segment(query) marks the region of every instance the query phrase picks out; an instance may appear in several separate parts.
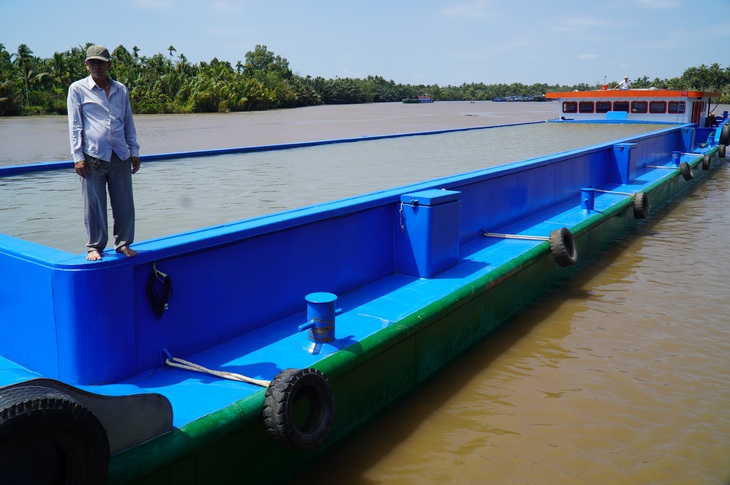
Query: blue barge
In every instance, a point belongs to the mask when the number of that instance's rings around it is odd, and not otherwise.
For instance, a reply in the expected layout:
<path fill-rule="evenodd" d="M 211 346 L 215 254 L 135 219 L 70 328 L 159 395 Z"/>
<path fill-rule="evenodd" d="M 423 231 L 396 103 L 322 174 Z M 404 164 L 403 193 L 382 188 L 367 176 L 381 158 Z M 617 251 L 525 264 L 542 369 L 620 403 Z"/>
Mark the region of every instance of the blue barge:
<path fill-rule="evenodd" d="M 0 467 L 10 479 L 54 479 L 61 483 L 264 483 L 288 479 L 393 401 L 409 392 L 558 281 L 576 271 L 605 246 L 719 164 L 730 137 L 727 112 L 714 129 L 691 124 L 660 125 L 653 132 L 544 157 L 252 219 L 140 242 L 134 259 L 107 253 L 101 262 L 0 234 L 0 319 L 5 337 L 0 341 Z M 0 177 L 24 172 L 23 167 L 0 168 Z"/>

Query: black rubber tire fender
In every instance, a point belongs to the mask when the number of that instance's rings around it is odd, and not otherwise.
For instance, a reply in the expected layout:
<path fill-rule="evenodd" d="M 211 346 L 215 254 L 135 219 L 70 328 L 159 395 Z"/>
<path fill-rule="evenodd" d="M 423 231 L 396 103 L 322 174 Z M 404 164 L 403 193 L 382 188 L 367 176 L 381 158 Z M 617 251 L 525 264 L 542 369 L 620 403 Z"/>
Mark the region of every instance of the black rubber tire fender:
<path fill-rule="evenodd" d="M 564 267 L 576 264 L 578 261 L 578 254 L 573 235 L 567 228 L 563 227 L 563 228 L 551 231 L 549 236 L 549 240 L 551 252 L 555 260 L 559 266 Z"/>
<path fill-rule="evenodd" d="M 704 153 L 702 166 L 703 170 L 710 170 L 711 166 L 712 160 L 711 156 L 709 154 L 705 154 Z"/>
<path fill-rule="evenodd" d="M 315 369 L 287 369 L 279 373 L 271 382 L 266 390 L 263 411 L 264 422 L 268 433 L 274 441 L 282 447 L 309 450 L 319 447 L 326 439 L 329 434 L 334 416 L 334 396 L 330 383 L 322 373 Z M 305 415 L 302 423 L 296 421 L 301 421 L 302 413 Z M 295 411 L 295 407 L 300 407 L 300 412 Z"/>
<path fill-rule="evenodd" d="M 719 145 L 718 152 L 718 157 L 722 159 L 724 159 L 726 156 L 726 145 L 722 144 L 724 145 Z"/>
<path fill-rule="evenodd" d="M 689 181 L 689 180 L 693 179 L 693 176 L 691 167 L 688 162 L 682 162 L 679 166 L 680 173 L 681 173 L 685 180 Z"/>
<path fill-rule="evenodd" d="M 719 144 L 727 146 L 730 142 L 730 124 L 726 124 L 722 126 Z"/>
<path fill-rule="evenodd" d="M 92 412 L 66 394 L 56 390 L 40 386 L 18 386 L 0 389 L 0 467 L 3 479 L 13 483 L 94 484 L 106 484 L 110 455 L 107 434 L 102 424 Z"/>
<path fill-rule="evenodd" d="M 649 210 L 649 200 L 647 192 L 635 192 L 633 198 L 633 212 L 636 219 L 644 219 L 648 216 Z"/>

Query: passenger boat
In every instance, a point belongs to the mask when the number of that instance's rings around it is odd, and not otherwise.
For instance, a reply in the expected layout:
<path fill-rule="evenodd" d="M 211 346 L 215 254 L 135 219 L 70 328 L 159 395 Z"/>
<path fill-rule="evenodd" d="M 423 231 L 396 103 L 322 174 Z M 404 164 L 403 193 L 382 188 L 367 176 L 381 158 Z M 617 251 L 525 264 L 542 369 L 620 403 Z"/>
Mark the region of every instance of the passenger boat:
<path fill-rule="evenodd" d="M 103 262 L 87 262 L 83 254 L 72 254 L 0 234 L 0 323 L 0 467 L 5 480 L 65 483 L 264 483 L 289 479 L 379 412 L 414 389 L 561 279 L 569 276 L 640 219 L 655 215 L 662 204 L 714 170 L 730 138 L 727 111 L 714 129 L 683 122 L 658 127 L 655 131 L 565 152 L 318 205 L 137 243 L 134 259 L 106 253 Z M 0 178 L 68 167 L 70 163 L 0 169 Z M 146 162 L 181 156 L 146 156 Z"/>
<path fill-rule="evenodd" d="M 590 91 L 554 92 L 546 93 L 546 99 L 561 100 L 561 118 L 575 120 L 588 120 L 611 119 L 642 121 L 657 121 L 675 123 L 694 123 L 701 127 L 706 125 L 711 112 L 710 106 L 713 98 L 718 100 L 721 93 L 693 90 L 651 89 L 605 90 Z"/>
<path fill-rule="evenodd" d="M 433 97 L 429 95 L 420 95 L 416 98 L 407 98 L 403 100 L 403 103 L 433 103 L 434 101 Z"/>

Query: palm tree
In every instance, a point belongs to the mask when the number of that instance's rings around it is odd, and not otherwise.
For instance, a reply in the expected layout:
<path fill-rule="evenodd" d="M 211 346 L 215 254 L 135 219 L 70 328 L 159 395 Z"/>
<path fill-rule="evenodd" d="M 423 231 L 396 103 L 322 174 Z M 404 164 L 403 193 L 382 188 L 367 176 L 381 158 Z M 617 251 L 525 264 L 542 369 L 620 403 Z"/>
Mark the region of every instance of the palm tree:
<path fill-rule="evenodd" d="M 12 56 L 6 49 L 4 45 L 0 43 L 0 116 L 7 115 L 15 115 L 20 114 L 22 107 L 22 102 L 21 97 L 18 93 L 16 83 L 12 80 L 13 74 Z"/>
<path fill-rule="evenodd" d="M 48 62 L 49 74 L 52 80 L 54 87 L 58 87 L 63 90 L 67 89 L 71 82 L 71 73 L 69 68 L 68 55 L 63 53 L 56 52 Z"/>
<path fill-rule="evenodd" d="M 24 87 L 25 101 L 25 107 L 30 105 L 29 87 L 32 68 L 33 51 L 25 44 L 20 44 L 18 47 L 18 52 L 14 55 L 15 59 L 14 63 L 20 70 L 20 75 L 21 75 Z"/>
<path fill-rule="evenodd" d="M 4 44 L 0 43 L 0 73 L 4 73 L 12 68 L 11 55 L 5 48 Z"/>

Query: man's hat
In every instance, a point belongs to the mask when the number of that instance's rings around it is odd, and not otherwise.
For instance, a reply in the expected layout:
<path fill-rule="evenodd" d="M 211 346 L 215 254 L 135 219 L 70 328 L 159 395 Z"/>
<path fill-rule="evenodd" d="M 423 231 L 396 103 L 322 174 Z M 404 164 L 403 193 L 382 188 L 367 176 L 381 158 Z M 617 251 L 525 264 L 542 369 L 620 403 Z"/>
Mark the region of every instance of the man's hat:
<path fill-rule="evenodd" d="M 109 62 L 111 57 L 107 48 L 101 45 L 93 45 L 88 48 L 86 52 L 86 60 L 95 59 Z"/>

